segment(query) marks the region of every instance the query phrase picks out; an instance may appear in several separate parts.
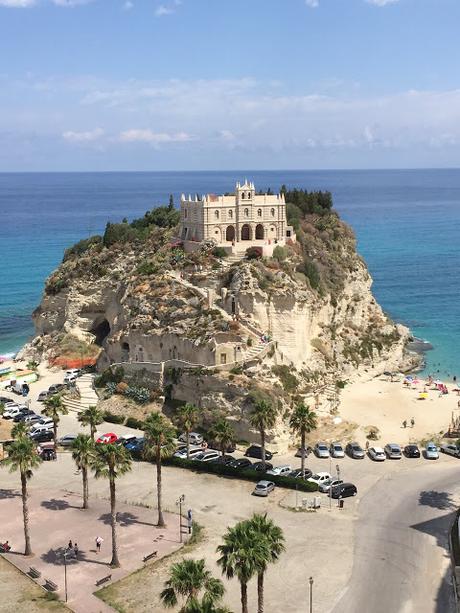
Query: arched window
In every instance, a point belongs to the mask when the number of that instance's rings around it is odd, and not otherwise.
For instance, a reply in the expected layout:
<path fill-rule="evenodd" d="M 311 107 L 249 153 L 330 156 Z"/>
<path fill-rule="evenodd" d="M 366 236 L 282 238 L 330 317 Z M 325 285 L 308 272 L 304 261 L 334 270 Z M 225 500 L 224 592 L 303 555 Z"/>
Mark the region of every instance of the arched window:
<path fill-rule="evenodd" d="M 214 213 L 215 219 L 219 219 L 219 211 L 216 210 Z"/>
<path fill-rule="evenodd" d="M 245 198 L 245 192 L 242 192 L 241 195 L 241 199 L 244 200 Z"/>
<path fill-rule="evenodd" d="M 249 217 L 249 210 L 250 209 L 246 208 L 245 207 L 244 212 L 245 217 Z"/>
<path fill-rule="evenodd" d="M 228 216 L 229 218 L 233 218 L 233 210 L 230 209 L 228 212 Z"/>
<path fill-rule="evenodd" d="M 257 215 L 258 217 L 262 217 L 262 209 L 259 208 L 257 211 Z"/>
<path fill-rule="evenodd" d="M 275 209 L 273 208 L 271 208 L 271 216 L 274 217 L 275 215 Z"/>

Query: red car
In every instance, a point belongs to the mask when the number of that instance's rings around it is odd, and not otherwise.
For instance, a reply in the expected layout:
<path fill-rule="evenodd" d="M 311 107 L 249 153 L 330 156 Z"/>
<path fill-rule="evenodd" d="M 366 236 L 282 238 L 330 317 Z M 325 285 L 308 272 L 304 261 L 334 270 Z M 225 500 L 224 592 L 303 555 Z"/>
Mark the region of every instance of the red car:
<path fill-rule="evenodd" d="M 112 433 L 106 433 L 102 435 L 97 439 L 96 443 L 109 444 L 113 444 L 118 440 L 118 436 L 116 434 Z"/>

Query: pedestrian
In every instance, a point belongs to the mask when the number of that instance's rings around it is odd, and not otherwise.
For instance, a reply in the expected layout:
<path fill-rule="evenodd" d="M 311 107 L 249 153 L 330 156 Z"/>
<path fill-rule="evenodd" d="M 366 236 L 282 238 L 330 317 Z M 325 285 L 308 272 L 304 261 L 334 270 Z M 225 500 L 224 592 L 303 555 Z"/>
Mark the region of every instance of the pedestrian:
<path fill-rule="evenodd" d="M 96 541 L 96 548 L 98 554 L 101 550 L 101 546 L 103 541 L 102 537 L 98 536 L 95 541 Z"/>
<path fill-rule="evenodd" d="M 413 417 L 411 419 L 411 427 L 413 428 L 415 424 L 415 421 Z"/>
<path fill-rule="evenodd" d="M 68 548 L 70 551 L 73 547 L 72 540 L 69 540 L 68 547 Z"/>
<path fill-rule="evenodd" d="M 75 542 L 74 546 L 73 550 L 74 548 L 74 555 L 76 559 L 78 556 L 78 546 L 76 542 Z"/>
<path fill-rule="evenodd" d="M 407 427 L 407 420 L 405 420 L 402 422 L 403 428 L 405 428 Z"/>
<path fill-rule="evenodd" d="M 368 451 L 369 447 L 369 442 L 367 439 L 366 444 L 366 451 Z"/>

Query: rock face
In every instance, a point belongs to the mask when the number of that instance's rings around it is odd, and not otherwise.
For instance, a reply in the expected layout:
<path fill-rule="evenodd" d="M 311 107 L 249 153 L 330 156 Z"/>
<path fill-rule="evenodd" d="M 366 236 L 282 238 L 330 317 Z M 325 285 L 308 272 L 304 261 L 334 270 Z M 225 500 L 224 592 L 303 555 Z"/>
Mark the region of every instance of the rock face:
<path fill-rule="evenodd" d="M 24 353 L 39 352 L 43 358 L 58 354 L 64 336 L 100 346 L 99 369 L 114 363 L 124 363 L 128 376 L 131 363 L 143 363 L 152 370 L 152 380 L 158 384 L 158 372 L 166 372 L 162 384 L 168 385 L 171 397 L 194 402 L 203 408 L 203 421 L 212 410 L 232 419 L 240 436 L 253 440 L 258 436 L 247 427 L 247 417 L 258 393 L 270 398 L 280 409 L 277 427 L 268 435 L 272 444 L 284 448 L 289 440 L 286 418 L 294 398 L 313 399 L 318 410 L 325 407 L 332 387 L 337 391 L 339 382 L 365 371 L 370 375 L 415 365 L 415 358 L 404 350 L 410 336 L 408 330 L 391 322 L 384 314 L 371 293 L 371 278 L 364 263 L 356 253 L 353 233 L 333 212 L 322 216 L 307 215 L 297 229 L 298 243 L 274 249 L 274 258 L 225 262 L 209 243 L 191 254 L 185 254 L 174 240 L 174 231 L 151 226 L 141 236 L 129 234 L 129 240 L 107 241 L 105 237 L 73 248 L 57 271 L 48 279 L 43 298 L 34 315 L 36 336 Z M 197 367 L 206 370 L 194 375 Z"/>

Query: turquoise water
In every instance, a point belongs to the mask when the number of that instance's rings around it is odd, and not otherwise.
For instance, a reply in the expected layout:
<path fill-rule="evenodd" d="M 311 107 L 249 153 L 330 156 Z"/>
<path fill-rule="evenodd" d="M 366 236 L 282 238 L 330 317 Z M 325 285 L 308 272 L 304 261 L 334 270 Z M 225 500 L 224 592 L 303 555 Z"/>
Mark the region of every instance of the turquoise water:
<path fill-rule="evenodd" d="M 257 189 L 278 188 L 281 184 L 332 191 L 336 208 L 355 229 L 360 253 L 364 256 L 374 279 L 374 293 L 383 307 L 392 317 L 409 325 L 416 335 L 432 343 L 435 349 L 427 353 L 427 370 L 446 375 L 460 374 L 460 359 L 458 349 L 460 342 L 460 279 L 460 170 L 424 170 L 386 171 L 287 171 L 116 173 L 78 173 L 0 174 L 0 243 L 1 247 L 0 286 L 0 354 L 17 350 L 33 332 L 30 315 L 39 302 L 45 278 L 59 264 L 65 247 L 86 236 L 103 231 L 106 222 L 139 216 L 154 205 L 167 202 L 169 192 L 173 193 L 177 203 L 181 193 L 225 192 L 232 189 L 236 180 L 247 178 L 255 181 Z"/>

